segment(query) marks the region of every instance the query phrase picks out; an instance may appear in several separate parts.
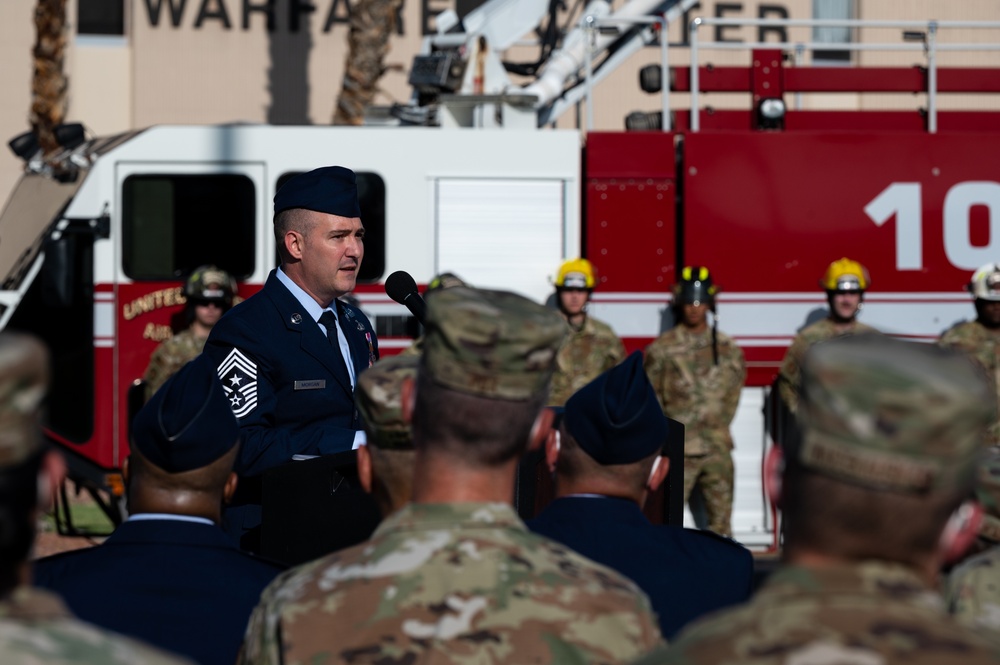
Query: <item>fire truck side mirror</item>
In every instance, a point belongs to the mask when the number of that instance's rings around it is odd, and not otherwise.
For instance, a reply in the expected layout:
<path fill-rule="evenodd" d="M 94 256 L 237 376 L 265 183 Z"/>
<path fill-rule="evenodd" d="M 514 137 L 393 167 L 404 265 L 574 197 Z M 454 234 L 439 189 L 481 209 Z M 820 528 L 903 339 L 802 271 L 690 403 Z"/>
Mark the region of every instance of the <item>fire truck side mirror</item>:
<path fill-rule="evenodd" d="M 136 379 L 131 384 L 127 392 L 127 415 L 128 429 L 127 436 L 131 446 L 131 434 L 132 424 L 135 417 L 145 404 L 146 400 L 146 382 L 142 379 Z"/>
<path fill-rule="evenodd" d="M 72 303 L 74 293 L 75 253 L 76 236 L 65 234 L 57 239 L 49 238 L 44 244 L 45 261 L 40 275 L 43 301 L 48 307 L 68 308 Z"/>

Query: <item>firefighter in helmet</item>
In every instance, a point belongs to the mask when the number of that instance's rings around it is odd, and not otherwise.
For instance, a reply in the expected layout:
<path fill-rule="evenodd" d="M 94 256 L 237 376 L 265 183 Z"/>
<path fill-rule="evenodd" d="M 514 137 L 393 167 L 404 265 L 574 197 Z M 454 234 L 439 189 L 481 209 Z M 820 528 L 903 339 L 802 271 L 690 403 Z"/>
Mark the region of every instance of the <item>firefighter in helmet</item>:
<path fill-rule="evenodd" d="M 972 295 L 977 316 L 974 321 L 960 322 L 945 332 L 938 342 L 941 346 L 961 349 L 981 365 L 1000 393 L 1000 263 L 989 263 L 976 270 L 966 288 Z M 990 439 L 993 446 L 1000 445 L 1000 419 L 991 426 Z"/>
<path fill-rule="evenodd" d="M 716 297 L 719 290 L 707 268 L 702 266 L 689 266 L 682 269 L 680 280 L 672 287 L 676 326 L 662 334 L 646 348 L 644 365 L 665 415 L 685 424 L 684 465 L 684 498 L 686 503 L 696 485 L 705 499 L 708 529 L 723 535 L 730 535 L 734 480 L 734 468 L 731 452 L 733 444 L 730 428 L 746 377 L 746 366 L 743 352 L 729 336 L 717 330 Z"/>
<path fill-rule="evenodd" d="M 561 265 L 554 281 L 556 305 L 570 328 L 570 335 L 557 356 L 557 367 L 552 380 L 549 404 L 553 406 L 561 406 L 577 391 L 606 370 L 618 364 L 625 356 L 625 347 L 609 325 L 587 315 L 587 306 L 597 281 L 596 270 L 587 259 L 578 258 L 566 261 Z"/>
<path fill-rule="evenodd" d="M 792 415 L 797 411 L 801 363 L 807 350 L 815 343 L 836 337 L 864 333 L 878 333 L 875 329 L 856 320 L 862 309 L 865 291 L 869 288 L 871 281 L 868 271 L 861 263 L 845 257 L 831 263 L 820 281 L 820 286 L 826 291 L 829 313 L 827 317 L 801 330 L 794 339 L 785 356 L 779 372 L 778 388 L 785 406 Z"/>
<path fill-rule="evenodd" d="M 143 378 L 146 383 L 146 395 L 147 399 L 181 367 L 202 352 L 209 334 L 222 315 L 232 307 L 237 286 L 234 278 L 228 273 L 213 265 L 204 265 L 197 268 L 190 274 L 183 287 L 183 292 L 186 300 L 185 315 L 189 327 L 159 344 L 152 354 Z"/>

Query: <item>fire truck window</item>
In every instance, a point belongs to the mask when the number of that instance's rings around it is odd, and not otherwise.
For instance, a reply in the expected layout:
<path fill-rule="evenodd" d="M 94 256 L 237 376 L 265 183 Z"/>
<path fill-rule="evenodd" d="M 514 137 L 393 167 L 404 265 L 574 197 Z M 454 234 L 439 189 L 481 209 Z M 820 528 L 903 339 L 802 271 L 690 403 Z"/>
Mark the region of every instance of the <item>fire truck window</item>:
<path fill-rule="evenodd" d="M 854 0 L 813 0 L 813 19 L 847 20 L 854 18 Z M 852 41 L 852 29 L 848 26 L 826 26 L 813 26 L 813 41 L 822 44 L 844 44 Z M 845 65 L 852 59 L 852 52 L 848 50 L 822 49 L 816 49 L 813 53 L 814 64 Z"/>
<path fill-rule="evenodd" d="M 81 35 L 112 35 L 117 36 L 124 35 L 124 0 L 77 0 L 77 33 Z"/>
<path fill-rule="evenodd" d="M 368 172 L 356 172 L 361 216 L 365 231 L 365 252 L 358 278 L 360 283 L 375 283 L 385 274 L 386 209 L 385 205 L 386 195 L 385 182 L 379 174 Z M 276 191 L 291 178 L 302 173 L 297 171 L 282 174 L 276 181 Z"/>
<path fill-rule="evenodd" d="M 132 176 L 126 179 L 123 188 L 123 267 L 126 274 L 134 280 L 171 280 L 181 278 L 199 265 L 211 263 L 230 271 L 239 280 L 253 274 L 255 253 L 255 190 L 253 182 L 246 176 L 235 174 L 213 174 L 209 175 L 150 175 Z"/>

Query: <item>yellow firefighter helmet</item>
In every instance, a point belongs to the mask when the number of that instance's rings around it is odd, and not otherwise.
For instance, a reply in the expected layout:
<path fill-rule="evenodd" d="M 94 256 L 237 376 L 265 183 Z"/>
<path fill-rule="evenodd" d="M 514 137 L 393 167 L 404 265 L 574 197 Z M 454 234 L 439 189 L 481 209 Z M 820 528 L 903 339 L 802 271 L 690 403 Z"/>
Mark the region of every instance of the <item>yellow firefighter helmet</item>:
<path fill-rule="evenodd" d="M 596 272 L 593 266 L 588 260 L 581 258 L 569 260 L 564 262 L 560 267 L 555 280 L 555 284 L 556 288 L 571 288 L 592 290 L 596 284 Z"/>
<path fill-rule="evenodd" d="M 870 285 L 871 280 L 867 269 L 858 262 L 844 257 L 830 264 L 820 282 L 821 287 L 828 292 L 865 291 Z"/>

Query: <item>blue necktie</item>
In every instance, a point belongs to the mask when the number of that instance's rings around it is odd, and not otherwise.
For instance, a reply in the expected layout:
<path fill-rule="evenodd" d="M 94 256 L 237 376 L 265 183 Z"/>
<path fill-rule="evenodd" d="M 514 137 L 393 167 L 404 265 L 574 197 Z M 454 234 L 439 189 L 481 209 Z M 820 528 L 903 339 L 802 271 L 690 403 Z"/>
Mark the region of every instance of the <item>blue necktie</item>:
<path fill-rule="evenodd" d="M 325 310 L 318 321 L 323 324 L 327 330 L 327 337 L 337 361 L 337 365 L 343 373 L 342 377 L 350 386 L 350 377 L 339 342 L 339 328 L 336 315 L 331 311 Z"/>

